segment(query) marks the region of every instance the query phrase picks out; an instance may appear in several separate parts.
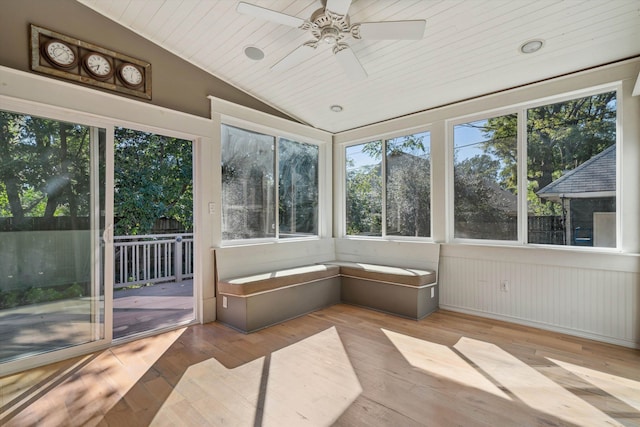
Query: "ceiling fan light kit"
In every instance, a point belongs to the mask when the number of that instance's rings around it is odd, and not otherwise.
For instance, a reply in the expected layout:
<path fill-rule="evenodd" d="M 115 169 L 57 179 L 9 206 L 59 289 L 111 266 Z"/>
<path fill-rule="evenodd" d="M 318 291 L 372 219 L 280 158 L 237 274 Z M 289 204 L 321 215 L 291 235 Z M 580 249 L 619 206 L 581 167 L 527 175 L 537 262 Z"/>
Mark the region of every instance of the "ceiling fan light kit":
<path fill-rule="evenodd" d="M 326 0 L 326 7 L 318 9 L 306 20 L 241 1 L 236 8 L 237 12 L 276 23 L 293 27 L 310 32 L 314 39 L 303 44 L 294 50 L 271 67 L 275 71 L 285 71 L 311 58 L 320 43 L 331 46 L 337 61 L 342 67 L 347 77 L 353 80 L 362 80 L 367 77 L 367 73 L 354 52 L 346 41 L 347 37 L 357 40 L 363 39 L 372 40 L 418 40 L 423 38 L 426 24 L 425 20 L 370 22 L 356 23 L 351 25 L 348 12 L 352 0 Z"/>

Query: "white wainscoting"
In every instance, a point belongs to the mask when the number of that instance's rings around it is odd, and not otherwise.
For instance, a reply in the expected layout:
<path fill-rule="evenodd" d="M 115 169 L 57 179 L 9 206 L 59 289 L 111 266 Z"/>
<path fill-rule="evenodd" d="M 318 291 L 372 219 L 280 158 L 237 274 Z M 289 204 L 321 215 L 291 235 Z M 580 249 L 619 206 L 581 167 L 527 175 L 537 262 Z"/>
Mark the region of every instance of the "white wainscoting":
<path fill-rule="evenodd" d="M 440 308 L 510 321 L 629 347 L 640 348 L 640 260 L 639 256 L 609 253 L 577 252 L 560 249 L 474 247 L 458 245 L 443 245 L 440 266 Z M 502 281 L 507 281 L 507 291 L 501 289 Z"/>

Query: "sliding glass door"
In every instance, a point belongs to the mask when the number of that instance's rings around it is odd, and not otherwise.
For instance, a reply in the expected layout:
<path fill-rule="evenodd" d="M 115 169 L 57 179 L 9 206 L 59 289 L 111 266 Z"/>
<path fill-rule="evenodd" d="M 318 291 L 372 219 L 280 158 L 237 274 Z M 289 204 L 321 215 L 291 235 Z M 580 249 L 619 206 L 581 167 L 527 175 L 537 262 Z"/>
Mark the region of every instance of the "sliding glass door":
<path fill-rule="evenodd" d="M 104 233 L 105 217 L 106 129 L 0 110 L 0 364 L 50 352 L 105 340 Z"/>

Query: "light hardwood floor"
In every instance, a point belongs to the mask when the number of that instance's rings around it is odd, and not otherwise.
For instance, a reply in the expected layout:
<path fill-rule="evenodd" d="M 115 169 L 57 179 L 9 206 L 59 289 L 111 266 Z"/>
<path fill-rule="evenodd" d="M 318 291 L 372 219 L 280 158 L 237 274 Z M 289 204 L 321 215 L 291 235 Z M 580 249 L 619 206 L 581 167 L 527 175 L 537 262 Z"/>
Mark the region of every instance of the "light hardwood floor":
<path fill-rule="evenodd" d="M 0 425 L 19 426 L 97 425 L 102 426 L 261 426 L 330 425 L 349 426 L 583 426 L 615 425 L 640 426 L 640 351 L 441 310 L 418 322 L 347 305 L 337 305 L 249 335 L 239 333 L 217 323 L 197 325 L 122 345 L 102 352 L 1 378 Z"/>

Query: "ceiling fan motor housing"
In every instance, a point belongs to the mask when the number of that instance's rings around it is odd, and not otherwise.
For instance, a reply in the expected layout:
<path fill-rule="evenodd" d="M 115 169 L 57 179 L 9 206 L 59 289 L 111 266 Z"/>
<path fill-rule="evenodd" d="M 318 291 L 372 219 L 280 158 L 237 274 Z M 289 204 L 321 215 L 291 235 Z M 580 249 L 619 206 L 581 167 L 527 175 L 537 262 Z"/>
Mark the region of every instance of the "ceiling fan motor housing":
<path fill-rule="evenodd" d="M 349 33 L 351 27 L 348 15 L 339 15 L 322 8 L 315 11 L 312 15 L 309 22 L 308 27 L 302 29 L 309 29 L 312 34 L 317 40 L 321 40 L 331 44 L 334 44 L 338 42 L 344 37 L 344 33 Z"/>

